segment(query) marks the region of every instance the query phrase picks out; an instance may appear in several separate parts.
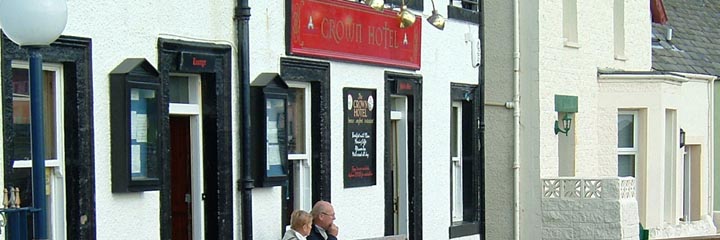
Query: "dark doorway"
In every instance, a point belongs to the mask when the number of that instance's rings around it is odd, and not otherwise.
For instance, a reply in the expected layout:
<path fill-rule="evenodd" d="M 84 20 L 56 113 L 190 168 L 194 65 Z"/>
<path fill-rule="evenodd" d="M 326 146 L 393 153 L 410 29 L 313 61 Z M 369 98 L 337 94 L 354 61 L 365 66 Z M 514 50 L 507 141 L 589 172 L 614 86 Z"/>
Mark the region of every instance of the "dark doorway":
<path fill-rule="evenodd" d="M 192 220 L 188 220 L 188 225 L 192 224 L 193 233 L 197 238 L 210 239 L 233 239 L 233 210 L 232 145 L 231 75 L 231 47 L 223 45 L 165 39 L 158 39 L 158 67 L 164 92 L 163 101 L 164 107 L 161 111 L 167 119 L 178 115 L 168 116 L 172 110 L 168 107 L 176 101 L 171 102 L 170 91 L 176 89 L 170 86 L 172 81 L 171 76 L 199 76 L 201 93 L 196 96 L 203 96 L 201 101 L 186 103 L 201 105 L 194 113 L 174 113 L 185 116 L 190 126 L 190 143 L 195 150 L 190 150 L 192 167 L 188 168 L 194 178 L 182 179 L 177 181 L 189 181 L 195 191 L 192 195 L 193 208 Z M 160 240 L 176 239 L 174 227 L 174 196 L 176 179 L 171 176 L 176 164 L 170 150 L 174 136 L 170 136 L 171 127 L 169 122 L 164 122 L 160 137 L 164 151 L 161 157 L 163 173 L 161 178 L 160 201 Z M 202 54 L 215 64 L 205 69 L 181 68 L 180 60 L 183 53 Z M 192 185 L 201 181 L 202 185 Z M 200 117 L 202 121 L 192 119 Z M 202 167 L 193 167 L 199 163 Z"/>
<path fill-rule="evenodd" d="M 191 195 L 190 152 L 191 147 L 190 138 L 190 128 L 189 117 L 184 117 L 170 116 L 171 162 L 171 184 L 172 234 L 173 239 L 182 240 L 191 239 L 192 233 L 192 214 Z"/>
<path fill-rule="evenodd" d="M 405 234 L 409 239 L 422 239 L 422 148 L 422 78 L 418 75 L 385 72 L 385 94 L 384 99 L 387 104 L 385 110 L 385 159 L 384 163 L 385 173 L 385 235 Z"/>

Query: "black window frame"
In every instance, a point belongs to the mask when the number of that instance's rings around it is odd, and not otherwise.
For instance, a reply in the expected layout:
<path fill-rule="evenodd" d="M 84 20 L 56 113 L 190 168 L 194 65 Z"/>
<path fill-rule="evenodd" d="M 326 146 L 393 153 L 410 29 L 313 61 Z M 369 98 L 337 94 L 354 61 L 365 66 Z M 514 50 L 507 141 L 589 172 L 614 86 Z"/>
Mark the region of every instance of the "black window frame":
<path fill-rule="evenodd" d="M 93 111 L 92 40 L 88 38 L 62 35 L 48 47 L 40 48 L 44 63 L 60 63 L 63 67 L 64 95 L 63 99 L 64 111 L 63 115 L 65 140 L 65 179 L 66 235 L 68 239 L 96 239 L 95 174 Z M 3 122 L 4 176 L 5 184 L 11 183 L 14 171 L 11 154 L 14 144 L 15 132 L 12 119 L 12 61 L 16 60 L 27 61 L 29 55 L 26 49 L 19 46 L 13 42 L 5 35 L 0 33 L 0 43 L 2 47 L 0 53 L 0 64 L 2 80 L 2 89 L 4 107 L 2 113 Z"/>
<path fill-rule="evenodd" d="M 424 10 L 424 0 L 404 0 L 408 8 L 417 10 L 422 11 Z M 394 7 L 398 7 L 401 6 L 403 0 L 385 0 L 385 3 L 389 5 Z"/>
<path fill-rule="evenodd" d="M 462 20 L 460 21 L 465 21 L 477 24 L 481 23 L 480 22 L 479 15 L 482 10 L 482 6 L 479 0 L 462 0 L 462 5 L 454 5 L 452 0 L 448 0 L 449 2 L 447 9 L 448 13 L 448 18 Z"/>
<path fill-rule="evenodd" d="M 283 79 L 287 81 L 292 81 L 310 83 L 310 89 L 312 96 L 309 100 L 311 105 L 311 125 L 312 133 L 311 150 L 312 154 L 311 181 L 312 188 L 311 197 L 311 202 L 315 203 L 320 200 L 331 201 L 331 180 L 330 182 L 331 168 L 330 151 L 332 143 L 330 137 L 331 132 L 330 121 L 330 63 L 328 62 L 296 58 L 280 58 L 280 74 Z M 282 208 L 283 224 L 282 226 L 289 225 L 290 214 L 295 210 L 292 204 L 283 204 Z M 286 186 L 292 186 L 293 176 L 290 170 L 288 185 L 282 187 L 283 199 L 287 199 L 295 194 L 293 189 Z M 284 226 L 280 232 L 285 232 Z"/>
<path fill-rule="evenodd" d="M 424 0 L 404 0 L 408 8 L 409 8 L 422 11 L 424 10 Z M 393 7 L 397 7 L 401 6 L 403 0 L 385 0 L 385 4 Z M 364 1 L 358 0 L 354 0 L 357 2 L 362 2 Z"/>
<path fill-rule="evenodd" d="M 484 207 L 485 205 L 483 196 L 484 188 L 484 164 L 481 151 L 479 147 L 480 126 L 476 123 L 480 120 L 480 108 L 484 106 L 479 103 L 480 95 L 480 89 L 478 85 L 451 83 L 451 102 L 462 102 L 462 113 L 463 111 L 461 130 L 464 133 L 462 138 L 463 166 L 462 172 L 463 176 L 463 221 L 454 222 L 450 219 L 451 223 L 449 230 L 449 238 L 456 238 L 484 233 Z"/>

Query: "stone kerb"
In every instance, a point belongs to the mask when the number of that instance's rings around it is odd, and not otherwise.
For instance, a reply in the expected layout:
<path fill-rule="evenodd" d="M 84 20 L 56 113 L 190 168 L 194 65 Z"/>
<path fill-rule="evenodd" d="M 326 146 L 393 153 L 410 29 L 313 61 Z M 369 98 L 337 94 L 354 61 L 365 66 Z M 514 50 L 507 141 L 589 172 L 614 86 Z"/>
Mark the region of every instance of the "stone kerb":
<path fill-rule="evenodd" d="M 560 177 L 561 178 L 542 179 L 542 201 L 543 239 L 638 239 L 638 217 L 637 202 L 635 198 L 635 178 L 606 177 L 602 178 L 582 178 Z"/>

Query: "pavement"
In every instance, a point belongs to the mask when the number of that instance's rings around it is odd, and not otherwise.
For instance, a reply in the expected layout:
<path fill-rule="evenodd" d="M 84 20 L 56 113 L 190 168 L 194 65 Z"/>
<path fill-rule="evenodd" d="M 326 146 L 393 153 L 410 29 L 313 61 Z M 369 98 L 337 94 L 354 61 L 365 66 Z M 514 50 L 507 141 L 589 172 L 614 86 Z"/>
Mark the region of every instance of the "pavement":
<path fill-rule="evenodd" d="M 705 236 L 686 237 L 678 238 L 667 238 L 657 239 L 660 240 L 681 240 L 679 239 L 686 240 L 692 240 L 711 239 L 720 239 L 720 235 L 707 235 Z"/>

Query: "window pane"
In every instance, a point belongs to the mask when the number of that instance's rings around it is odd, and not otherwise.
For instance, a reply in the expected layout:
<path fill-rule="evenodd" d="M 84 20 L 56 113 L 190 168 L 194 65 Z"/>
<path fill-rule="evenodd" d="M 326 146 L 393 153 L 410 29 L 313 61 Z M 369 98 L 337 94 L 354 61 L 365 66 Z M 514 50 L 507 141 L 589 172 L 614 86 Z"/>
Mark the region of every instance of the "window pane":
<path fill-rule="evenodd" d="M 267 112 L 266 125 L 267 134 L 266 145 L 267 157 L 266 168 L 268 177 L 275 176 L 280 176 L 284 175 L 284 172 L 280 145 L 282 141 L 279 137 L 284 133 L 285 129 L 284 122 L 285 124 L 285 101 L 282 99 L 276 99 L 268 98 L 266 101 Z"/>
<path fill-rule="evenodd" d="M 4 188 L 7 191 L 9 196 L 11 188 L 17 188 L 18 192 L 20 205 L 16 207 L 32 207 L 33 203 L 32 194 L 32 168 L 14 168 L 13 173 L 7 176 Z M 61 198 L 63 195 L 56 195 L 54 191 L 51 190 L 46 192 L 47 196 L 46 201 L 46 210 L 48 213 L 48 219 L 47 223 L 48 227 L 48 234 L 51 235 L 49 239 L 59 239 L 52 236 L 54 225 L 60 219 L 64 219 L 63 210 L 55 207 L 58 200 L 52 200 L 55 198 Z M 52 167 L 46 167 L 45 175 L 47 182 L 50 186 L 58 184 L 62 184 L 62 180 L 57 182 L 54 174 L 53 173 Z M 34 224 L 32 218 L 28 218 L 26 222 L 23 223 L 31 230 Z M 56 213 L 58 215 L 51 216 Z"/>
<path fill-rule="evenodd" d="M 170 76 L 170 102 L 173 103 L 185 103 L 185 104 L 189 103 L 189 94 L 188 83 L 189 85 L 188 77 L 174 76 Z"/>
<path fill-rule="evenodd" d="M 451 157 L 458 157 L 458 107 L 452 107 L 451 120 Z"/>
<path fill-rule="evenodd" d="M 622 177 L 626 177 L 629 176 L 635 177 L 635 155 L 619 155 L 618 158 L 618 176 Z"/>
<path fill-rule="evenodd" d="M 312 209 L 311 192 L 311 184 L 309 164 L 307 159 L 302 159 L 298 160 L 291 161 L 293 165 L 293 169 L 294 185 L 293 183 L 294 191 L 294 205 L 293 205 L 295 209 L 310 210 Z"/>
<path fill-rule="evenodd" d="M 634 148 L 634 114 L 618 114 L 618 148 Z"/>
<path fill-rule="evenodd" d="M 305 132 L 305 110 L 306 106 L 305 93 L 305 89 L 299 88 L 291 88 L 289 91 L 288 114 L 288 122 L 289 126 L 288 137 L 289 154 L 302 154 L 306 153 Z"/>
<path fill-rule="evenodd" d="M 21 202 L 21 207 L 30 207 L 33 205 L 32 196 L 32 168 L 14 168 L 12 174 L 8 175 L 5 185 L 5 187 L 15 187 L 19 188 L 20 192 Z"/>
<path fill-rule="evenodd" d="M 24 69 L 13 68 L 13 121 L 15 133 L 14 143 L 12 155 L 12 159 L 19 160 L 30 159 L 31 155 L 30 136 L 30 94 L 28 70 Z M 43 75 L 44 79 L 43 109 L 45 146 L 45 159 L 57 159 L 56 138 L 56 111 L 55 100 L 56 94 L 55 72 L 51 71 L 44 71 Z"/>
<path fill-rule="evenodd" d="M 156 90 L 134 88 L 130 89 L 131 101 L 131 134 L 131 145 L 130 149 L 131 157 L 131 170 L 132 180 L 154 179 L 158 177 L 159 169 L 155 169 L 157 158 L 156 150 L 157 152 L 158 120 L 157 97 Z"/>
<path fill-rule="evenodd" d="M 462 167 L 457 161 L 452 164 L 452 198 L 452 220 L 455 222 L 463 220 L 463 184 Z"/>

